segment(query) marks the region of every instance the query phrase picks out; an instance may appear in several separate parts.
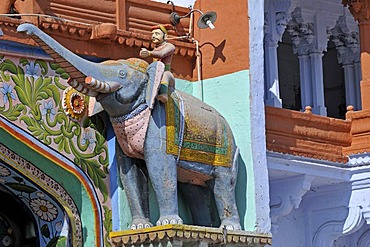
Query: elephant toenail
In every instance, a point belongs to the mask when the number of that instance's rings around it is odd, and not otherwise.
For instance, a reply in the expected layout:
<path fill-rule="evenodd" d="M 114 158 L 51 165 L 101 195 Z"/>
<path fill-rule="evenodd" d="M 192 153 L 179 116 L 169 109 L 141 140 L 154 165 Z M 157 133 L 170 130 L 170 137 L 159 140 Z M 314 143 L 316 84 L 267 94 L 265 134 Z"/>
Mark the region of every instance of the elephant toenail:
<path fill-rule="evenodd" d="M 150 225 L 149 224 L 145 224 L 145 228 L 150 228 Z"/>
<path fill-rule="evenodd" d="M 162 224 L 163 222 L 163 225 L 165 225 L 169 224 L 169 220 L 168 219 L 164 219 L 166 220 L 163 220 Z"/>
<path fill-rule="evenodd" d="M 161 224 L 161 221 L 157 221 L 156 224 L 158 226 L 162 225 Z"/>
<path fill-rule="evenodd" d="M 136 225 L 132 225 L 131 228 L 131 230 L 136 230 Z"/>
<path fill-rule="evenodd" d="M 170 224 L 177 224 L 177 220 L 176 219 L 172 219 L 170 222 Z"/>
<path fill-rule="evenodd" d="M 231 225 L 227 225 L 226 228 L 228 230 L 234 230 L 233 226 Z"/>
<path fill-rule="evenodd" d="M 141 223 L 139 223 L 137 227 L 139 229 L 145 228 L 143 227 L 145 226 Z"/>

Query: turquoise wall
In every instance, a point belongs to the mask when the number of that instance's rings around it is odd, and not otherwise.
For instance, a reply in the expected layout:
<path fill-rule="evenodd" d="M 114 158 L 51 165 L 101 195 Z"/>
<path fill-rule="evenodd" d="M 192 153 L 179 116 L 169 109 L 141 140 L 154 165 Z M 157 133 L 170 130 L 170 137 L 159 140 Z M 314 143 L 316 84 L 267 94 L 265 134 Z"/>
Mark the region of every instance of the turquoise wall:
<path fill-rule="evenodd" d="M 254 177 L 251 142 L 250 107 L 250 75 L 248 70 L 244 70 L 238 72 L 214 78 L 204 80 L 201 82 L 190 82 L 183 80 L 176 79 L 176 88 L 199 97 L 203 96 L 204 101 L 219 111 L 228 121 L 233 132 L 237 144 L 240 149 L 239 168 L 237 187 L 236 192 L 237 204 L 241 220 L 242 227 L 246 230 L 255 231 L 255 221 L 256 215 L 254 185 Z"/>

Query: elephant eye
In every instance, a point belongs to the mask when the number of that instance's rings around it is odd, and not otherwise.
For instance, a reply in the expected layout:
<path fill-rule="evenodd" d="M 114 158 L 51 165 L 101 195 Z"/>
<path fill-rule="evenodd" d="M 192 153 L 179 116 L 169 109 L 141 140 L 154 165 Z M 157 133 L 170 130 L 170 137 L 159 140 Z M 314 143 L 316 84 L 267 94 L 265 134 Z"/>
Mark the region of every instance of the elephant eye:
<path fill-rule="evenodd" d="M 126 75 L 125 71 L 121 70 L 119 72 L 119 76 L 122 78 L 124 78 Z"/>

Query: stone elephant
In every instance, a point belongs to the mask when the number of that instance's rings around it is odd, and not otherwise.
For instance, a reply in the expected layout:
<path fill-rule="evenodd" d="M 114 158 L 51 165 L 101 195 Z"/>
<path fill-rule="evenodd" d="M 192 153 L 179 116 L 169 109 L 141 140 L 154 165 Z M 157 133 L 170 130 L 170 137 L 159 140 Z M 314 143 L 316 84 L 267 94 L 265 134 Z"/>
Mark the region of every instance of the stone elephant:
<path fill-rule="evenodd" d="M 209 191 L 213 194 L 215 203 L 222 227 L 232 230 L 240 230 L 241 226 L 235 199 L 235 189 L 238 167 L 237 162 L 239 151 L 228 123 L 215 109 L 194 97 L 174 89 L 169 90 L 169 101 L 164 104 L 155 99 L 165 66 L 160 62 L 148 63 L 139 59 L 118 60 L 95 63 L 85 60 L 69 51 L 32 24 L 23 24 L 18 27 L 18 32 L 27 32 L 56 61 L 63 65 L 71 76 L 69 84 L 82 93 L 95 97 L 109 116 L 116 135 L 116 160 L 119 168 L 121 181 L 127 196 L 132 218 L 131 229 L 151 227 L 149 219 L 149 201 L 148 182 L 152 183 L 159 206 L 160 217 L 155 225 L 176 224 L 183 224 L 178 211 L 178 185 L 184 186 L 194 223 L 200 225 L 210 225 L 209 208 L 208 202 L 201 201 Z"/>

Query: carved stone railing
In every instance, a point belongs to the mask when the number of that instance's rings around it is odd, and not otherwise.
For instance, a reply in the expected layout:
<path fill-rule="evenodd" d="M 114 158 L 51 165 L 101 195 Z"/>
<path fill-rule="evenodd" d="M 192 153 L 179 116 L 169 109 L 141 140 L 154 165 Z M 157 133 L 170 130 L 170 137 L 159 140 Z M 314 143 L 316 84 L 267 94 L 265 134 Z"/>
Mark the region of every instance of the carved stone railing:
<path fill-rule="evenodd" d="M 260 234 L 243 231 L 230 231 L 219 228 L 214 228 L 184 225 L 165 225 L 163 226 L 158 226 L 150 228 L 135 230 L 129 230 L 117 232 L 112 232 L 110 235 L 113 247 L 134 246 L 147 246 L 150 242 L 151 246 L 200 246 L 205 247 L 209 245 L 235 246 L 256 247 L 260 247 L 272 244 L 271 235 L 265 234 Z"/>
<path fill-rule="evenodd" d="M 320 159 L 337 162 L 346 162 L 347 158 L 342 153 L 342 148 L 350 146 L 351 142 L 350 130 L 352 122 L 343 120 L 320 116 L 312 114 L 307 107 L 306 113 L 277 108 L 266 106 L 266 133 L 267 149 L 271 151 L 318 159 Z"/>
<path fill-rule="evenodd" d="M 351 121 L 352 125 L 351 129 L 352 141 L 351 146 L 343 148 L 343 155 L 349 155 L 363 153 L 370 153 L 370 110 L 364 110 L 356 112 L 351 110 L 346 113 L 346 118 Z"/>

